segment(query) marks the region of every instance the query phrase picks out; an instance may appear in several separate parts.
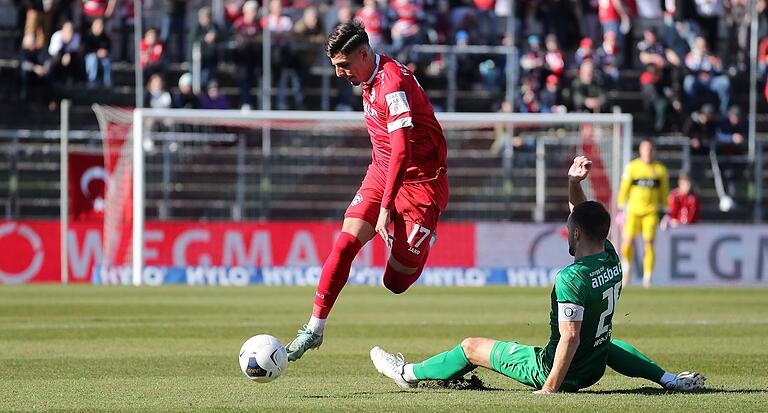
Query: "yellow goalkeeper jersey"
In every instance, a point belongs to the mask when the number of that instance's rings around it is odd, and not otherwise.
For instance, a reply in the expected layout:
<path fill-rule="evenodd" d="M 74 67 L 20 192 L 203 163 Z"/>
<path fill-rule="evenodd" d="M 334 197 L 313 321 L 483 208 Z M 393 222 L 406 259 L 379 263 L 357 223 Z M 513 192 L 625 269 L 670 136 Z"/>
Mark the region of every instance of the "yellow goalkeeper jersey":
<path fill-rule="evenodd" d="M 657 213 L 666 203 L 669 190 L 667 168 L 657 160 L 649 164 L 638 158 L 630 162 L 626 167 L 623 174 L 619 192 L 618 205 L 627 205 L 627 213 L 638 215 L 644 215 L 650 213 Z"/>

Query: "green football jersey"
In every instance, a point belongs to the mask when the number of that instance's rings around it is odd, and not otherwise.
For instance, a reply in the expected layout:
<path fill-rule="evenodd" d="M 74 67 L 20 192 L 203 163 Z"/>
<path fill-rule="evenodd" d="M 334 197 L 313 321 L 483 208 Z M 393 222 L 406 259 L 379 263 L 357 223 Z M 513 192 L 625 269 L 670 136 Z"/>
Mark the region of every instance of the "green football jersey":
<path fill-rule="evenodd" d="M 590 386 L 599 380 L 604 373 L 611 336 L 612 318 L 622 285 L 622 273 L 620 259 L 613 245 L 606 240 L 605 252 L 580 258 L 560 271 L 557 276 L 551 294 L 551 309 L 550 318 L 551 334 L 549 342 L 543 350 L 543 364 L 551 370 L 560 336 L 558 325 L 558 321 L 582 321 L 579 344 L 563 384 L 564 389 L 577 389 Z"/>

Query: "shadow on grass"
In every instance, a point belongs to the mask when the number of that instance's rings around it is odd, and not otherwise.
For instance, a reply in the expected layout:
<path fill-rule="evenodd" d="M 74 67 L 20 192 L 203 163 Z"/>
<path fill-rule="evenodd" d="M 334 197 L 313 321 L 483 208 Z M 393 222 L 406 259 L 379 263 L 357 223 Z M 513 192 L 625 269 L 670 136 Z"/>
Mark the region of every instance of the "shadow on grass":
<path fill-rule="evenodd" d="M 749 394 L 768 394 L 768 389 L 737 389 L 715 388 L 707 388 L 702 390 L 691 392 L 676 392 L 656 387 L 640 387 L 642 388 L 628 389 L 604 390 L 583 390 L 578 392 L 578 394 L 631 394 L 650 395 L 687 394 L 716 394 L 720 393 Z"/>

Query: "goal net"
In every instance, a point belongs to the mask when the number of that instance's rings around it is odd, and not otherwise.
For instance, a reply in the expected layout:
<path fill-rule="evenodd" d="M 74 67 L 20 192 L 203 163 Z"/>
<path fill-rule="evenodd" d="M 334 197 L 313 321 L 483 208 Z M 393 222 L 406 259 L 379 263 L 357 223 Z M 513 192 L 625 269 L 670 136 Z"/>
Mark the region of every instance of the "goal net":
<path fill-rule="evenodd" d="M 344 211 L 356 193 L 371 157 L 370 143 L 361 113 L 349 112 L 170 110 L 143 109 L 131 111 L 108 107 L 97 107 L 104 140 L 109 177 L 104 229 L 105 249 L 100 278 L 116 282 L 153 283 L 159 278 L 174 277 L 172 269 L 185 268 L 200 277 L 222 277 L 239 282 L 248 275 L 230 273 L 242 261 L 256 267 L 316 266 L 339 230 Z M 557 114 L 443 113 L 437 115 L 447 138 L 451 199 L 440 223 L 455 222 L 440 234 L 456 257 L 463 255 L 461 239 L 475 235 L 462 232 L 461 223 L 514 221 L 525 222 L 562 222 L 568 213 L 566 171 L 575 155 L 584 154 L 595 162 L 587 188 L 588 195 L 613 209 L 622 170 L 631 153 L 631 115 L 622 114 Z M 374 245 L 371 257 L 358 256 L 359 265 L 376 267 L 379 253 Z M 328 238 L 314 243 L 315 248 L 302 248 L 317 231 L 328 231 Z M 284 231 L 290 240 L 276 242 Z"/>

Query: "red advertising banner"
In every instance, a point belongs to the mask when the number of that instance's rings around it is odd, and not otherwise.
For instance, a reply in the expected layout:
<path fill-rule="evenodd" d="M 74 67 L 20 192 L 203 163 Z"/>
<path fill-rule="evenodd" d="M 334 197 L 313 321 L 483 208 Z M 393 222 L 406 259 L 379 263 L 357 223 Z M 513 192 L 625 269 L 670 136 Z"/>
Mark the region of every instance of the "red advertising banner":
<path fill-rule="evenodd" d="M 182 267 L 199 266 L 294 267 L 321 266 L 340 230 L 340 224 L 333 222 L 297 222 L 245 223 L 148 222 L 144 234 L 145 265 Z M 61 278 L 59 234 L 59 223 L 55 221 L 0 221 L 0 249 L 5 253 L 0 256 L 0 283 L 58 282 Z M 103 254 L 102 226 L 98 223 L 73 223 L 70 227 L 68 237 L 69 278 L 71 282 L 91 282 L 94 267 L 102 262 Z M 438 241 L 430 252 L 429 265 L 445 267 L 472 267 L 475 263 L 475 225 L 464 223 L 442 223 L 438 229 Z M 354 265 L 360 267 L 381 267 L 386 263 L 388 252 L 381 239 L 377 237 L 360 251 Z"/>

